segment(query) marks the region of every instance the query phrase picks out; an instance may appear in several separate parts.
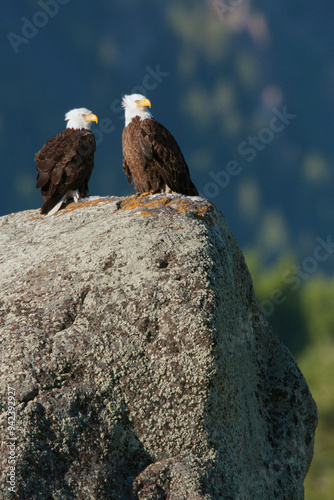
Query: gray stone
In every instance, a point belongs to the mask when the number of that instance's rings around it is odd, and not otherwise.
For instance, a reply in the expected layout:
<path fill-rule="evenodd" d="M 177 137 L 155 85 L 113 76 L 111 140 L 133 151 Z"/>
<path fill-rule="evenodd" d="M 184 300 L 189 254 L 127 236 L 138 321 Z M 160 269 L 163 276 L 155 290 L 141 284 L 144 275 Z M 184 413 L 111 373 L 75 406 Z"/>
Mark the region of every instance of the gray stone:
<path fill-rule="evenodd" d="M 205 199 L 176 195 L 156 195 L 145 197 L 87 199 L 67 207 L 52 217 L 41 216 L 36 209 L 0 218 L 0 245 L 1 394 L 2 460 L 1 498 L 12 498 L 7 481 L 9 451 L 14 449 L 16 497 L 22 499 L 219 499 L 234 500 L 303 499 L 303 479 L 311 463 L 317 410 L 306 383 L 289 351 L 278 340 L 260 310 L 242 253 L 222 214 Z M 15 390 L 15 429 L 8 427 L 7 386 Z"/>

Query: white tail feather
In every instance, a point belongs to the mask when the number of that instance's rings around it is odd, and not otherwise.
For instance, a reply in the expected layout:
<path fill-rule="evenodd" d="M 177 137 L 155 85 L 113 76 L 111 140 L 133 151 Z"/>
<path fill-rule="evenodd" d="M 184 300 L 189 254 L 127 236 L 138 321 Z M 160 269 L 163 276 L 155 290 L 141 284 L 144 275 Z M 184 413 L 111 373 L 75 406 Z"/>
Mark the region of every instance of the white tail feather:
<path fill-rule="evenodd" d="M 62 198 L 47 214 L 47 216 L 49 216 L 53 215 L 58 212 L 58 211 L 61 207 L 64 202 L 66 201 L 67 195 L 65 194 Z"/>

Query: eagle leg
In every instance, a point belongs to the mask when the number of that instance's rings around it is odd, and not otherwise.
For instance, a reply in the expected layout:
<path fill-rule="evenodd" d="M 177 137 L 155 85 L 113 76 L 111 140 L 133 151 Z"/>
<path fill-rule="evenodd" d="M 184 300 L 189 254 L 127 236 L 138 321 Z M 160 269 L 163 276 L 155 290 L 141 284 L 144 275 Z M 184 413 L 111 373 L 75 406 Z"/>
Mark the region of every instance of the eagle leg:
<path fill-rule="evenodd" d="M 80 194 L 78 190 L 76 190 L 72 192 L 73 199 L 76 204 L 78 202 L 80 198 Z"/>

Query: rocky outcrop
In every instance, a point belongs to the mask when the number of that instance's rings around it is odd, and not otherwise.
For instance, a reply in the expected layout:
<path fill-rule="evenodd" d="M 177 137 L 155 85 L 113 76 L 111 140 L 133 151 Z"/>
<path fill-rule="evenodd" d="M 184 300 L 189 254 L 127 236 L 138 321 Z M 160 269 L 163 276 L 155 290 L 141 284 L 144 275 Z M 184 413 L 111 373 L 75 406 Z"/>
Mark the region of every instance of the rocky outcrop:
<path fill-rule="evenodd" d="M 317 410 L 306 383 L 289 351 L 279 342 L 260 310 L 242 253 L 222 214 L 205 200 L 174 195 L 144 197 L 88 199 L 68 206 L 53 217 L 40 216 L 37 210 L 13 214 L 0 218 L 0 304 L 2 373 L 1 378 L 2 403 L 1 498 L 11 498 L 10 483 L 19 499 L 224 499 L 238 500 L 303 499 L 303 479 L 311 462 Z"/>

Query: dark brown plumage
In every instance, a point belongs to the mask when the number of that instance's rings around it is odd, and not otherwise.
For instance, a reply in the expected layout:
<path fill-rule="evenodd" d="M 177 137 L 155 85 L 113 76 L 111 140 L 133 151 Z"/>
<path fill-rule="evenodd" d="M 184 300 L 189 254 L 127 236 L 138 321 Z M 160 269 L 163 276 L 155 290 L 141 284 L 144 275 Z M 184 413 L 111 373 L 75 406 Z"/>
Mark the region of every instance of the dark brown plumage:
<path fill-rule="evenodd" d="M 189 168 L 177 143 L 169 131 L 161 124 L 152 118 L 146 118 L 142 120 L 139 116 L 135 116 L 124 129 L 122 137 L 123 157 L 123 169 L 127 176 L 129 185 L 133 181 L 135 189 L 137 193 L 149 192 L 151 191 L 155 193 L 164 192 L 174 192 L 186 195 L 198 195 L 198 191 L 190 179 Z"/>
<path fill-rule="evenodd" d="M 36 169 L 38 173 L 36 187 L 41 189 L 41 192 L 44 199 L 44 203 L 41 209 L 41 214 L 46 214 L 56 206 L 67 193 L 78 190 L 81 197 L 88 195 L 88 182 L 94 167 L 94 154 L 96 150 L 96 145 L 95 138 L 92 132 L 87 129 L 79 129 L 66 128 L 63 132 L 49 139 L 40 151 L 34 156 L 37 163 Z"/>

